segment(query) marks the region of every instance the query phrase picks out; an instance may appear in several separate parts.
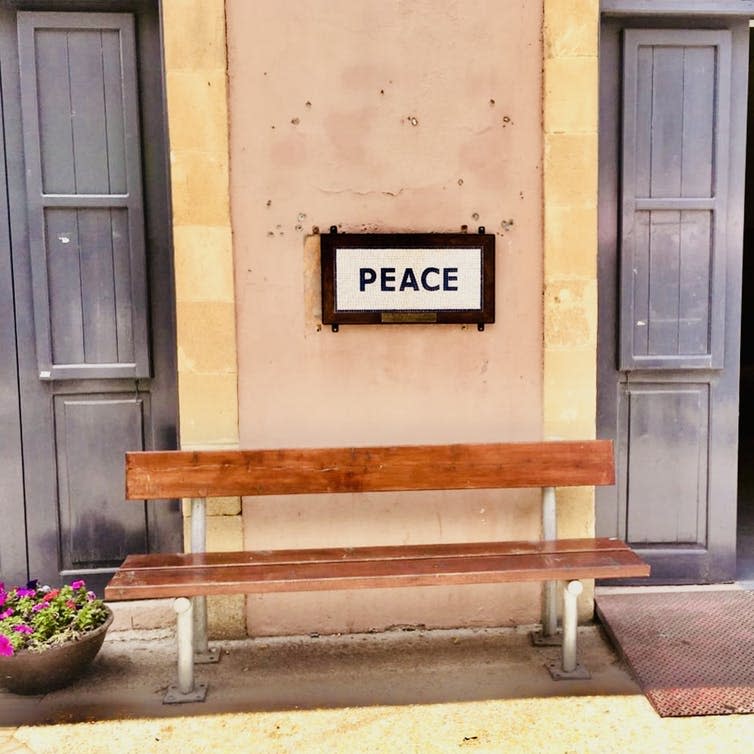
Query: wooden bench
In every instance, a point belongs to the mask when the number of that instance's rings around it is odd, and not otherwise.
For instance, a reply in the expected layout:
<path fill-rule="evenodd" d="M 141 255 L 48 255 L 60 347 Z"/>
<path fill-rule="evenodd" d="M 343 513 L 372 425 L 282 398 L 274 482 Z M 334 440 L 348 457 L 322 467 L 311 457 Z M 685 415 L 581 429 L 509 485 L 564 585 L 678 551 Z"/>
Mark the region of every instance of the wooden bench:
<path fill-rule="evenodd" d="M 561 667 L 550 668 L 555 678 L 586 677 L 577 660 L 577 598 L 582 590 L 581 579 L 633 578 L 649 575 L 649 567 L 625 543 L 612 539 L 557 539 L 555 487 L 614 484 L 613 449 L 609 441 L 226 451 L 175 451 L 126 454 L 126 499 L 192 498 L 192 553 L 129 555 L 104 591 L 107 601 L 176 597 L 178 652 L 178 684 L 169 691 L 165 701 L 188 701 L 205 698 L 206 686 L 193 684 L 194 659 L 213 660 L 206 642 L 206 595 L 532 581 L 546 582 L 541 642 L 551 644 L 557 635 L 557 582 L 564 582 Z M 542 487 L 542 540 L 486 542 L 232 552 L 205 552 L 205 501 L 207 497 L 480 489 L 529 488 Z"/>

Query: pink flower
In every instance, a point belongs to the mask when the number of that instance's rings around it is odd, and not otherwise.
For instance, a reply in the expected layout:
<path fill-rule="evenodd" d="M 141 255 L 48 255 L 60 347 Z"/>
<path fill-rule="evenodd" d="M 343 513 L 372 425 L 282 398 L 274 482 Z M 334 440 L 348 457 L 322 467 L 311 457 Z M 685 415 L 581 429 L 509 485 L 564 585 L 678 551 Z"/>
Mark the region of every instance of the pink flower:
<path fill-rule="evenodd" d="M 73 590 L 77 590 L 81 588 L 86 586 L 85 581 L 83 580 L 76 580 L 71 583 L 71 586 Z"/>
<path fill-rule="evenodd" d="M 24 624 L 21 624 L 13 626 L 13 630 L 19 633 L 31 634 L 35 631 L 31 626 Z"/>
<path fill-rule="evenodd" d="M 3 620 L 9 617 L 14 614 L 14 612 L 13 608 L 9 608 L 2 613 L 0 613 L 0 620 Z"/>
<path fill-rule="evenodd" d="M 0 656 L 11 656 L 15 653 L 12 645 L 7 637 L 1 634 L 0 635 Z"/>

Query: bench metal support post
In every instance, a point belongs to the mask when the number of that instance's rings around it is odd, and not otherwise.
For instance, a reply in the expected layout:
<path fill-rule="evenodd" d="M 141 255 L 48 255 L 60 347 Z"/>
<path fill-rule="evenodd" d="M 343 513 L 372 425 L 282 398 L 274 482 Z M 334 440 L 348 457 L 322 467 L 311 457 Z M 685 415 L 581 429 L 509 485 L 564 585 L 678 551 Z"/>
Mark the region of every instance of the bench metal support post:
<path fill-rule="evenodd" d="M 564 680 L 587 679 L 591 677 L 588 671 L 578 663 L 577 650 L 578 610 L 578 598 L 583 590 L 583 584 L 578 579 L 567 583 L 564 588 L 563 621 L 563 636 L 561 662 L 561 666 L 553 665 L 548 666 L 552 677 L 556 680 Z"/>
<path fill-rule="evenodd" d="M 207 605 L 206 596 L 197 596 L 193 598 L 194 604 L 193 612 L 194 616 L 194 662 L 199 664 L 219 662 L 220 656 L 218 649 L 209 649 L 207 634 Z M 206 545 L 207 520 L 206 515 L 206 498 L 192 498 L 191 503 L 191 553 L 206 552 Z"/>
<path fill-rule="evenodd" d="M 570 581 L 564 590 L 564 607 L 563 630 L 562 661 L 563 672 L 573 672 L 577 665 L 577 631 L 578 611 L 577 604 L 578 596 L 583 592 L 583 584 L 579 581 Z"/>
<path fill-rule="evenodd" d="M 184 597 L 179 597 L 174 600 L 174 608 L 177 617 L 176 624 L 177 653 L 178 657 L 178 672 L 177 685 L 170 685 L 162 703 L 169 704 L 204 701 L 207 691 L 207 684 L 205 683 L 195 685 L 193 670 L 193 635 L 194 631 L 192 601 Z"/>
<path fill-rule="evenodd" d="M 557 604 L 558 582 L 554 581 L 544 582 L 542 629 L 531 633 L 531 640 L 535 646 L 559 646 L 563 640 L 557 631 Z M 544 487 L 542 491 L 542 540 L 557 540 L 557 520 L 556 495 L 554 487 Z"/>
<path fill-rule="evenodd" d="M 206 516 L 206 498 L 191 498 L 191 552 L 206 552 L 206 533 L 207 529 Z"/>
<path fill-rule="evenodd" d="M 543 490 L 542 503 L 542 527 L 544 540 L 557 540 L 557 517 L 555 488 L 546 486 Z M 557 631 L 557 582 L 552 581 L 545 583 L 545 595 L 543 629 L 543 634 L 550 636 L 555 635 Z"/>

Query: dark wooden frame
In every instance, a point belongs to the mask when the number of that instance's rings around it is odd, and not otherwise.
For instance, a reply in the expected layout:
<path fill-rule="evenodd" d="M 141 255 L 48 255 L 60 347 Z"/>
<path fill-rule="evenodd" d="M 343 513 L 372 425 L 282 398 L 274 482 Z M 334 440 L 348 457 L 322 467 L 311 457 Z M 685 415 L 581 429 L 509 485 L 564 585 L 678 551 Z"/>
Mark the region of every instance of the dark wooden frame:
<path fill-rule="evenodd" d="M 444 233 L 431 233 L 343 234 L 330 232 L 321 236 L 322 321 L 336 329 L 339 324 L 477 324 L 480 328 L 495 322 L 495 238 L 494 234 Z M 335 277 L 336 273 L 335 252 L 337 248 L 363 248 L 375 249 L 403 248 L 408 249 L 455 248 L 482 249 L 481 273 L 482 277 L 482 305 L 480 309 L 462 310 L 427 309 L 410 310 L 337 311 L 335 307 Z"/>

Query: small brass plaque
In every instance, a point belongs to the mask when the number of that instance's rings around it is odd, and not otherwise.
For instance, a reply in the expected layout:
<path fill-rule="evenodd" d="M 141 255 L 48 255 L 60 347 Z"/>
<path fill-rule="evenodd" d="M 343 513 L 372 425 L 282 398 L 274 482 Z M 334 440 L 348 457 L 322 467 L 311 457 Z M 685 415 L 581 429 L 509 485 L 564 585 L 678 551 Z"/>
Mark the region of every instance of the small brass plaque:
<path fill-rule="evenodd" d="M 423 323 L 437 323 L 437 312 L 381 312 L 381 323 L 386 324 L 400 324 Z"/>

